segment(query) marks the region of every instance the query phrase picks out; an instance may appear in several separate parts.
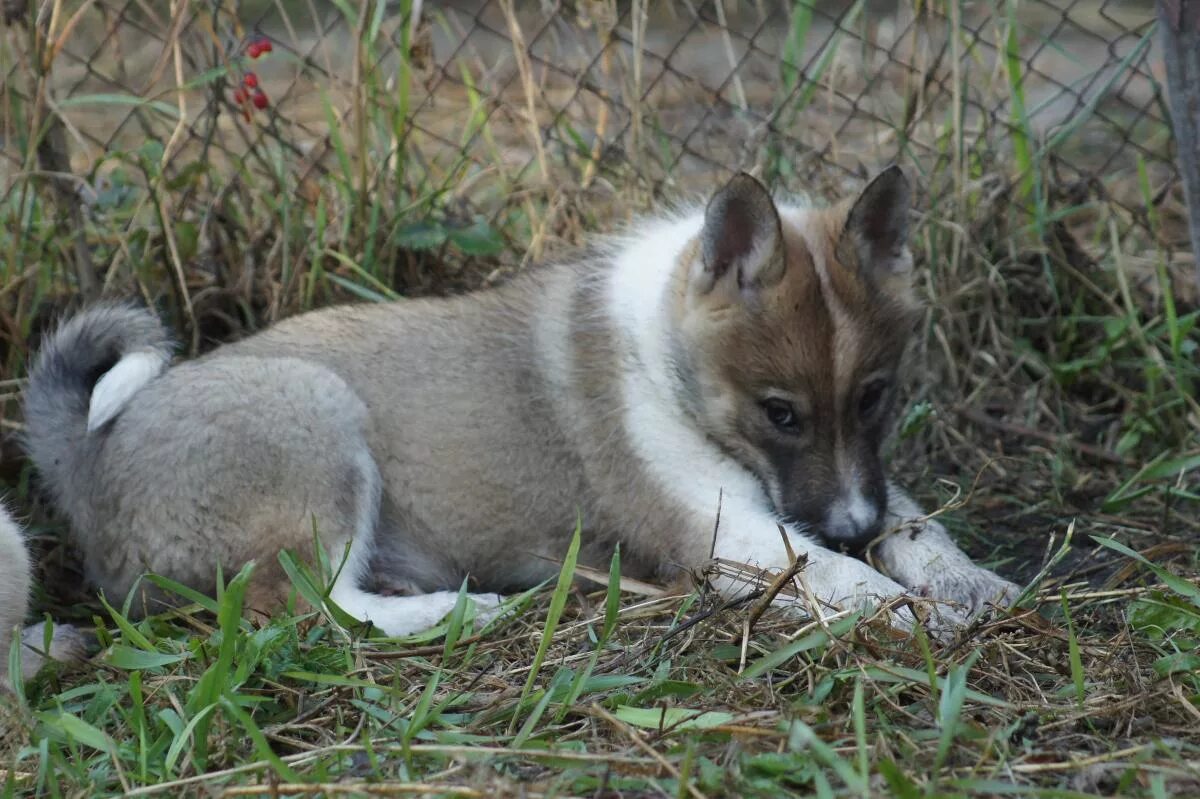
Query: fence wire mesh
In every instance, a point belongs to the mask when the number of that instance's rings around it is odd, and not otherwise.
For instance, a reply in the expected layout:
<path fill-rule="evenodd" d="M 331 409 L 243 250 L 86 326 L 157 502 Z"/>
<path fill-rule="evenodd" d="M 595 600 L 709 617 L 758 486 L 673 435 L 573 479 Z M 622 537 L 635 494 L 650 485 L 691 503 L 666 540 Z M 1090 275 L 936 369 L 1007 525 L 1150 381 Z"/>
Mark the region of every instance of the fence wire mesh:
<path fill-rule="evenodd" d="M 643 187 L 660 194 L 731 169 L 755 166 L 797 188 L 854 175 L 893 159 L 913 161 L 928 175 L 973 167 L 973 158 L 1022 161 L 1022 147 L 1043 158 L 1065 185 L 1101 191 L 1143 159 L 1160 180 L 1171 180 L 1170 141 L 1152 38 L 1152 4 L 1079 0 L 998 4 L 822 2 L 814 3 L 516 3 L 511 0 L 425 4 L 415 33 L 407 23 L 407 3 L 345 5 L 303 2 L 150 4 L 136 0 L 37 5 L 17 15 L 22 4 L 10 1 L 12 23 L 6 33 L 4 147 L 9 182 L 23 168 L 24 110 L 41 97 L 67 126 L 72 172 L 94 179 L 108 154 L 135 150 L 149 140 L 173 145 L 168 168 L 182 171 L 197 159 L 243 159 L 269 141 L 300 156 L 294 168 L 328 170 L 338 137 L 350 138 L 357 95 L 369 89 L 396 93 L 392 152 L 371 152 L 372 159 L 416 158 L 432 170 L 470 161 L 494 168 L 497 148 L 509 178 L 535 183 L 558 177 L 635 176 Z M 241 123 L 229 96 L 231 80 L 247 64 L 238 42 L 254 31 L 268 35 L 277 49 L 255 68 L 271 101 L 269 113 Z M 52 23 L 55 53 L 48 53 L 32 40 Z M 1005 173 L 1019 182 L 1020 162 Z"/>
<path fill-rule="evenodd" d="M 736 169 L 753 169 L 778 189 L 824 196 L 844 190 L 892 160 L 912 165 L 924 194 L 921 206 L 960 222 L 998 197 L 1034 212 L 1038 225 L 1085 219 L 1101 205 L 1123 231 L 1138 230 L 1169 248 L 1187 250 L 1150 2 L 1016 0 L 1006 3 L 837 1 L 795 2 L 444 2 L 361 3 L 98 0 L 88 3 L 5 1 L 8 20 L 0 62 L 4 79 L 0 187 L 11 206 L 28 187 L 57 183 L 63 211 L 55 223 L 72 235 L 97 216 L 128 213 L 127 230 L 147 208 L 181 240 L 161 244 L 184 292 L 212 284 L 203 276 L 220 260 L 222 211 L 249 182 L 269 182 L 275 198 L 329 214 L 348 230 L 382 223 L 372 197 L 387 195 L 386 240 L 409 252 L 445 247 L 448 228 L 468 255 L 489 254 L 487 271 L 532 258 L 571 233 L 582 204 L 620 215 L 656 200 L 690 196 Z M 76 265 L 70 279 L 95 290 L 116 284 L 139 257 L 112 242 L 89 241 L 62 262 Z M 327 264 L 366 292 L 377 281 L 404 291 L 440 285 L 415 267 L 356 276 L 352 265 Z M 246 71 L 254 71 L 266 108 L 236 98 Z M 249 58 L 246 45 L 261 34 L 274 44 L 270 57 Z M 286 295 L 289 253 L 273 253 Z M 271 312 L 283 312 L 292 300 L 277 298 Z"/>

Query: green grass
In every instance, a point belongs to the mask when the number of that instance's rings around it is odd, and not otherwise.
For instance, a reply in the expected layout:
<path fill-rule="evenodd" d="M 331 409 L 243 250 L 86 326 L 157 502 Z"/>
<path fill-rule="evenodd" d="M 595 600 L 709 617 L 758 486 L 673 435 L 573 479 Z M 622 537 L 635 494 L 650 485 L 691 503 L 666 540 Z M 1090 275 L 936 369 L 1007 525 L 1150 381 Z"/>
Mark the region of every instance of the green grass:
<path fill-rule="evenodd" d="M 1198 302 L 1163 126 L 1151 117 L 1138 122 L 1137 152 L 1110 121 L 1155 102 L 1135 93 L 1152 29 L 1140 26 L 1098 80 L 1054 85 L 1038 74 L 1082 66 L 1094 41 L 1052 36 L 1040 8 L 1014 3 L 991 8 L 920 4 L 934 37 L 887 43 L 879 15 L 851 3 L 834 29 L 822 9 L 799 5 L 778 23 L 780 61 L 746 62 L 739 76 L 752 112 L 713 113 L 705 67 L 680 50 L 665 77 L 618 47 L 595 59 L 610 24 L 593 8 L 573 41 L 556 28 L 537 41 L 568 77 L 537 65 L 498 94 L 494 36 L 477 35 L 451 61 L 437 62 L 382 3 L 337 3 L 337 27 L 305 62 L 308 4 L 274 4 L 275 54 L 253 64 L 229 55 L 243 23 L 206 6 L 180 37 L 183 101 L 170 48 L 160 82 L 142 87 L 164 48 L 126 40 L 124 66 L 99 38 L 94 8 L 67 36 L 128 91 L 93 81 L 69 94 L 71 63 L 43 40 L 18 27 L 0 46 L 0 142 L 0 480 L 35 534 L 40 558 L 39 613 L 96 628 L 97 655 L 82 667 L 50 668 L 0 706 L 0 789 L 5 796 L 288 795 L 751 797 L 1180 796 L 1200 794 L 1200 561 L 1200 443 Z M 747 610 L 695 590 L 659 596 L 622 577 L 619 553 L 601 591 L 576 590 L 578 529 L 557 582 L 512 599 L 509 615 L 479 630 L 466 595 L 438 628 L 401 640 L 380 639 L 328 601 L 329 562 L 281 556 L 301 609 L 260 624 L 243 618 L 245 569 L 209 598 L 152 574 L 144 579 L 181 597 L 182 609 L 135 621 L 124 596 L 98 599 L 79 580 L 78 564 L 15 441 L 24 364 L 54 314 L 76 303 L 89 273 L 109 294 L 140 296 L 155 305 L 195 353 L 333 301 L 374 302 L 477 289 L 615 226 L 637 210 L 709 189 L 736 167 L 756 167 L 781 188 L 832 197 L 846 192 L 846 173 L 896 157 L 908 164 L 923 188 L 913 243 L 929 308 L 910 358 L 909 407 L 892 448 L 894 469 L 980 560 L 1028 584 L 1018 613 L 977 625 L 958 641 L 901 635 L 860 614 L 819 627 L 771 610 L 747 631 Z M 65 115 L 72 201 L 57 192 L 37 144 L 50 140 L 42 73 L 28 64 L 51 64 L 54 106 Z M 242 121 L 227 98 L 245 68 L 258 70 L 271 108 Z M 645 42 L 627 20 L 613 34 L 653 49 L 672 27 L 670 8 L 653 6 Z M 427 22 L 449 41 L 473 21 L 436 8 Z M 758 26 L 750 9 L 729 9 L 730 27 L 752 32 Z M 1064 101 L 1076 104 L 1066 121 L 1047 129 L 1044 115 Z M 129 125 L 100 148 L 76 132 L 106 136 L 124 113 Z M 1102 25 L 1086 2 L 1068 11 L 1079 26 Z M 1065 60 L 1029 67 L 1037 46 Z M 723 39 L 707 49 L 725 65 Z"/>
<path fill-rule="evenodd" d="M 233 786 L 337 782 L 343 790 L 400 791 L 424 783 L 430 795 L 482 795 L 519 780 L 537 795 L 588 795 L 602 785 L 678 795 L 873 795 L 872 778 L 878 773 L 898 796 L 994 795 L 999 774 L 1023 771 L 1022 755 L 1037 742 L 1020 738 L 1031 706 L 1044 723 L 1098 715 L 1097 698 L 1124 695 L 1152 673 L 1088 666 L 1088 695 L 1054 687 L 1063 677 L 1028 668 L 1068 657 L 1077 676 L 1082 651 L 1091 659 L 1109 642 L 1094 638 L 1042 639 L 1037 655 L 1020 652 L 1028 637 L 1020 621 L 997 623 L 976 636 L 970 651 L 923 647 L 917 653 L 896 633 L 853 617 L 788 642 L 797 622 L 773 613 L 749 637 L 750 666 L 737 674 L 741 622 L 736 611 L 707 618 L 690 640 L 658 646 L 646 635 L 678 623 L 673 598 L 651 604 L 620 595 L 616 559 L 605 600 L 587 614 L 560 589 L 493 627 L 480 639 L 468 636 L 466 594 L 443 628 L 441 645 L 428 646 L 429 636 L 390 640 L 367 637 L 317 613 L 278 618 L 259 628 L 241 620 L 247 569 L 229 581 L 217 598 L 215 619 L 198 606 L 132 623 L 110 608 L 108 647 L 84 673 L 41 675 L 11 717 L 10 733 L 28 741 L 11 752 L 10 792 L 189 795 Z M 1151 565 L 1167 587 L 1151 596 L 1190 626 L 1134 610 L 1162 657 L 1142 666 L 1194 681 L 1194 637 L 1200 610 L 1196 586 Z M 1139 773 L 1172 778 L 1187 770 L 1186 755 L 1150 741 L 1137 748 Z M 1081 796 L 1031 778 L 1018 795 Z M 537 679 L 538 653 L 558 664 L 549 679 Z M 1073 602 L 1074 614 L 1095 613 L 1096 599 Z M 568 557 L 559 585 L 568 585 L 572 569 Z M 1012 657 L 1009 674 L 996 667 Z"/>

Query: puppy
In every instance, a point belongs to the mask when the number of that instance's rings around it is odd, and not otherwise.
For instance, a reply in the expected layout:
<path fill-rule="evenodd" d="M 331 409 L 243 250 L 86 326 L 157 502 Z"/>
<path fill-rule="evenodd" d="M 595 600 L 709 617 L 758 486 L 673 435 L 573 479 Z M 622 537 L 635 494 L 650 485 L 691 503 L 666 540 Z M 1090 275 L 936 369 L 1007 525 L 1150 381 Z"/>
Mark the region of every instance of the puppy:
<path fill-rule="evenodd" d="M 208 592 L 219 566 L 229 575 L 251 559 L 258 563 L 252 601 L 265 608 L 285 596 L 289 586 L 277 554 L 310 551 L 315 528 L 338 572 L 330 597 L 339 607 L 395 636 L 429 627 L 450 611 L 465 578 L 484 609 L 553 575 L 580 513 L 584 524 L 582 562 L 604 566 L 617 543 L 630 576 L 665 579 L 717 556 L 770 568 L 788 565 L 781 525 L 796 552 L 807 554 L 806 580 L 821 602 L 849 607 L 910 592 L 949 601 L 952 622 L 1016 595 L 1013 584 L 976 565 L 887 478 L 879 451 L 897 406 L 898 368 L 917 315 L 908 245 L 910 187 L 901 170 L 891 167 L 846 201 L 821 209 L 780 205 L 752 176 L 738 174 L 695 211 L 646 220 L 589 256 L 533 270 L 503 287 L 462 297 L 336 307 L 302 315 L 197 360 L 168 368 L 173 345 L 155 315 L 123 305 L 97 305 L 71 318 L 47 338 L 36 358 L 25 397 L 28 450 L 81 547 L 88 576 L 112 597 L 122 598 L 145 569 Z M 718 578 L 716 588 L 730 594 L 745 587 Z M 860 557 L 875 540 L 875 570 Z"/>

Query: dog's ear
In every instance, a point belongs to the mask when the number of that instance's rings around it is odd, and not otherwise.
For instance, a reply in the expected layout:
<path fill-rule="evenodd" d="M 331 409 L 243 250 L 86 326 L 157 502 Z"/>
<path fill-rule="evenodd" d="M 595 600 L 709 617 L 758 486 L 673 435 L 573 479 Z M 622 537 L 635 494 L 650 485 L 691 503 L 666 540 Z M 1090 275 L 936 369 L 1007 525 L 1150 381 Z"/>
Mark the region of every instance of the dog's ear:
<path fill-rule="evenodd" d="M 905 273 L 913 267 L 908 245 L 911 186 L 903 171 L 895 164 L 881 172 L 861 192 L 851 206 L 837 246 L 837 258 L 842 264 L 855 268 L 865 277 L 885 280 L 889 277 Z"/>
<path fill-rule="evenodd" d="M 738 291 L 752 291 L 770 287 L 782 278 L 785 266 L 781 221 L 772 197 L 764 185 L 749 174 L 739 173 L 713 195 L 707 206 L 700 241 L 700 258 L 692 272 L 693 289 L 700 294 L 707 293 L 720 283 Z"/>

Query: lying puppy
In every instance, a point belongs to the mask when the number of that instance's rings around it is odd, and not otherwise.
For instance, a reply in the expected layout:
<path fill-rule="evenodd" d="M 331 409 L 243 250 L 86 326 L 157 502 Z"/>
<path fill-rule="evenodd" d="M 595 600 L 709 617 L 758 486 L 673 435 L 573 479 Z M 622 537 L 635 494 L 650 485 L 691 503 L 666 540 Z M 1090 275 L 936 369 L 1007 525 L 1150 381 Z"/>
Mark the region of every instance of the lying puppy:
<path fill-rule="evenodd" d="M 907 243 L 910 188 L 902 171 L 891 167 L 854 197 L 825 210 L 777 205 L 757 179 L 739 174 L 693 213 L 647 220 L 593 256 L 533 270 L 503 287 L 462 297 L 330 308 L 287 320 L 260 334 L 168 370 L 173 345 L 154 314 L 120 305 L 97 305 L 64 322 L 41 346 L 25 396 L 28 449 L 83 551 L 87 574 L 108 595 L 122 599 L 144 569 L 209 592 L 219 565 L 229 575 L 251 559 L 258 563 L 251 607 L 269 608 L 290 586 L 277 558 L 280 551 L 309 552 L 315 525 L 339 575 L 330 596 L 343 610 L 397 636 L 432 626 L 454 606 L 459 585 L 469 578 L 477 605 L 495 609 L 499 594 L 527 588 L 553 575 L 580 512 L 585 529 L 581 562 L 604 566 L 618 542 L 628 576 L 666 579 L 718 557 L 774 568 L 788 565 L 780 525 L 796 552 L 807 554 L 806 581 L 819 600 L 843 606 L 910 593 L 956 602 L 952 622 L 1016 595 L 1013 584 L 976 565 L 886 477 L 879 450 L 897 405 L 898 370 L 917 312 Z M 878 571 L 859 557 L 868 545 L 896 528 L 873 548 Z M 715 586 L 728 595 L 746 589 L 727 578 Z"/>

